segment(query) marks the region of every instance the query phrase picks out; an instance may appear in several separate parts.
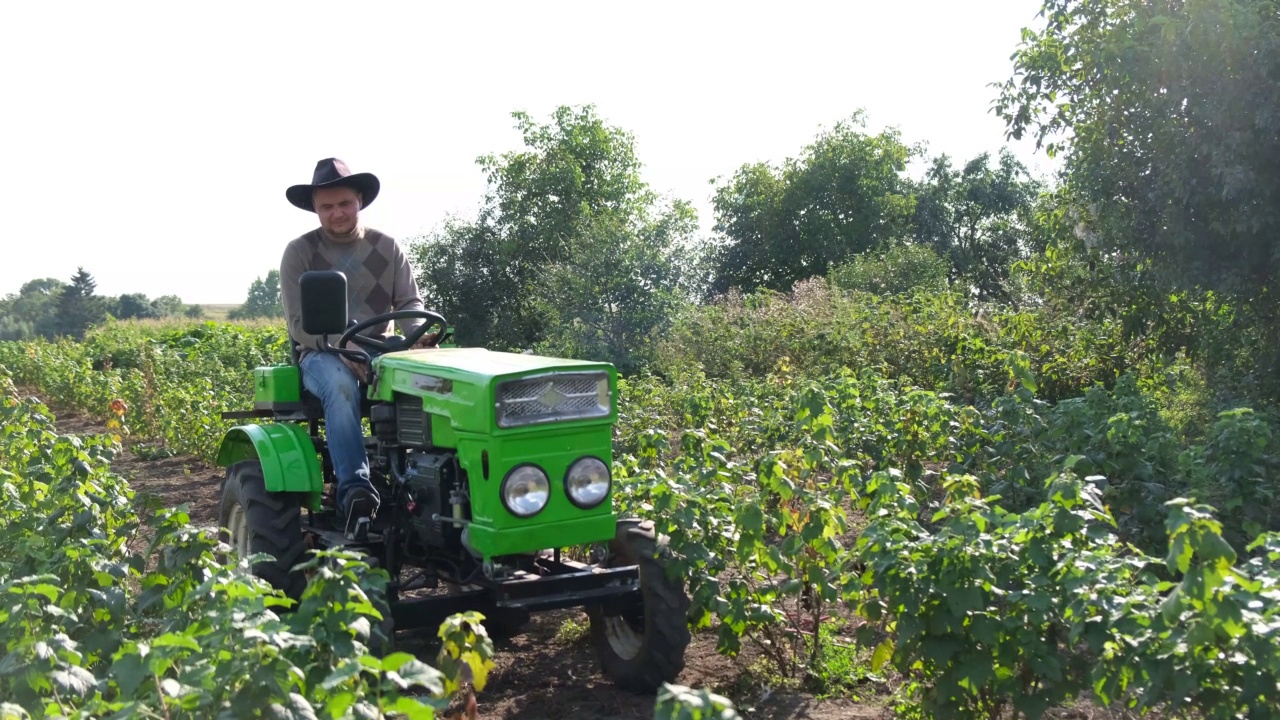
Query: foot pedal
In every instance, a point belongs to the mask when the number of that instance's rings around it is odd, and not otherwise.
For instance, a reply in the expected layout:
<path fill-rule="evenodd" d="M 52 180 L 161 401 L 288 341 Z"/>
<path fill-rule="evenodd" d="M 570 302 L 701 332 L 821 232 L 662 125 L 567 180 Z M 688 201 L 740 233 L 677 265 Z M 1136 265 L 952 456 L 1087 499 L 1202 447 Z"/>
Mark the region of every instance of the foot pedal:
<path fill-rule="evenodd" d="M 371 497 L 357 497 L 352 503 L 347 519 L 345 530 L 345 539 L 359 543 L 367 542 L 370 532 L 372 518 L 376 512 L 376 504 Z"/>
<path fill-rule="evenodd" d="M 347 540 L 359 543 L 367 542 L 369 537 L 369 531 L 371 522 L 369 517 L 352 518 L 355 524 L 349 523 L 345 536 Z"/>

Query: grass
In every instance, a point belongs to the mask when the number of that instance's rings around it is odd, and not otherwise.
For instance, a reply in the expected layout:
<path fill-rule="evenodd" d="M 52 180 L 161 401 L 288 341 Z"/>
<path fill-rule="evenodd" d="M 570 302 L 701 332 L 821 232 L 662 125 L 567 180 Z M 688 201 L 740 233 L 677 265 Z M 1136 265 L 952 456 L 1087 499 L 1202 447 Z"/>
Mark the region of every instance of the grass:
<path fill-rule="evenodd" d="M 221 324 L 228 324 L 249 329 L 268 327 L 277 327 L 284 331 L 285 323 L 284 318 L 267 318 L 233 321 L 206 315 L 202 318 L 188 318 L 180 316 L 174 316 L 163 318 L 135 319 L 122 320 L 110 319 L 101 325 L 89 330 L 88 335 L 109 331 L 113 328 L 124 327 L 131 327 L 160 332 L 191 328 L 211 322 Z M 238 306 L 232 305 L 226 307 L 233 308 Z"/>
<path fill-rule="evenodd" d="M 229 313 L 240 305 L 236 303 L 231 304 L 201 304 L 200 306 L 204 313 L 203 319 L 221 322 L 227 321 Z"/>
<path fill-rule="evenodd" d="M 840 635 L 841 623 L 829 622 L 821 625 L 819 631 L 822 642 L 822 661 L 819 665 L 821 675 L 811 679 L 820 698 L 842 696 L 861 701 L 857 690 L 884 683 L 885 677 L 872 671 L 870 664 L 871 652 L 857 647 L 852 638 Z"/>
<path fill-rule="evenodd" d="M 558 629 L 555 638 L 557 642 L 568 645 L 584 641 L 589 633 L 589 624 L 573 617 L 569 617 L 564 620 Z"/>

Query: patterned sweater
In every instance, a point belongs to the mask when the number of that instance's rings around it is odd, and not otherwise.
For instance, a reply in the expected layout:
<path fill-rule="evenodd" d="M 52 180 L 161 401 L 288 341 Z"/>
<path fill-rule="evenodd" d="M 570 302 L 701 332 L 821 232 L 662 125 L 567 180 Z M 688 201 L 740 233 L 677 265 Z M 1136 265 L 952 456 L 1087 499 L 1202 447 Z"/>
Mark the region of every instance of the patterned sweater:
<path fill-rule="evenodd" d="M 280 271 L 281 291 L 289 333 L 304 355 L 310 349 L 323 348 L 322 337 L 302 332 L 300 275 L 309 270 L 339 270 L 347 276 L 348 321 L 361 321 L 375 315 L 399 310 L 424 308 L 407 258 L 399 244 L 392 238 L 374 229 L 360 226 L 348 236 L 336 237 L 319 228 L 292 240 L 284 251 Z M 396 321 L 401 331 L 407 335 L 423 323 L 420 319 Z M 383 326 L 374 326 L 361 332 L 372 337 L 391 334 L 390 322 Z M 337 336 L 329 336 L 329 342 L 336 342 Z"/>

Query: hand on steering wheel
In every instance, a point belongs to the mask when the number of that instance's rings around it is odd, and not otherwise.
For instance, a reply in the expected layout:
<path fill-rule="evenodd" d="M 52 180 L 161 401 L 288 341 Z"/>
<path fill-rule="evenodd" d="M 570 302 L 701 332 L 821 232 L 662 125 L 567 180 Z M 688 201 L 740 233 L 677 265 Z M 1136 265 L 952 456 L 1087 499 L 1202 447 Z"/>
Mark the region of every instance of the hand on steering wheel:
<path fill-rule="evenodd" d="M 347 347 L 351 343 L 373 349 L 383 353 L 405 350 L 420 346 L 429 347 L 437 345 L 444 336 L 447 329 L 447 320 L 441 315 L 433 311 L 423 310 L 402 310 L 373 316 L 347 328 L 330 350 L 338 354 L 345 360 L 353 360 L 367 367 L 371 361 L 369 352 L 363 348 Z M 364 329 L 391 321 L 421 317 L 425 321 L 405 337 L 393 336 L 385 339 L 370 337 L 359 333 Z M 425 345 L 420 343 L 427 331 L 438 325 L 440 329 Z M 367 383 L 367 371 L 364 378 Z"/>
<path fill-rule="evenodd" d="M 416 345 L 429 329 L 439 324 L 440 330 L 431 345 L 437 344 L 442 337 L 447 325 L 446 319 L 437 312 L 426 310 L 402 310 L 373 316 L 346 329 L 339 339 L 337 345 L 341 347 L 352 341 L 385 353 L 410 349 Z M 395 336 L 383 339 L 361 335 L 360 331 L 370 327 L 392 321 L 413 318 L 424 319 L 423 323 L 408 335 L 403 337 Z"/>

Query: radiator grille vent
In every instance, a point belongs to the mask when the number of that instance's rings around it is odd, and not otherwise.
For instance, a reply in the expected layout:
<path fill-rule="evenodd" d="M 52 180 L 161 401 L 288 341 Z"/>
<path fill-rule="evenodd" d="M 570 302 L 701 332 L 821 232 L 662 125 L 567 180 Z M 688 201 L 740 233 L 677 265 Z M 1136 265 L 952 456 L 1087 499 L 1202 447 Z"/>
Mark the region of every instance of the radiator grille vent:
<path fill-rule="evenodd" d="M 402 445 L 414 447 L 430 447 L 430 430 L 428 417 L 422 406 L 422 399 L 411 395 L 396 394 L 397 442 Z"/>

